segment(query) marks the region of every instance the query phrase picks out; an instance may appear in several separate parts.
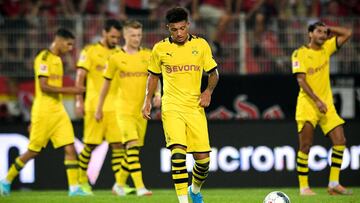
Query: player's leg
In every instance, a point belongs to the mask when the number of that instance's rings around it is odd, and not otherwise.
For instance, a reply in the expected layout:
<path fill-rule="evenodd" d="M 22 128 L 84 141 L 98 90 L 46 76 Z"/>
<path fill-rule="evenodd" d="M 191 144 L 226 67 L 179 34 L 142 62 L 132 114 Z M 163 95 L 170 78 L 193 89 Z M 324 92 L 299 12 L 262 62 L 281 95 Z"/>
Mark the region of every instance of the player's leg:
<path fill-rule="evenodd" d="M 69 117 L 64 109 L 63 111 L 53 116 L 53 122 L 51 134 L 52 135 L 50 138 L 52 142 L 55 149 L 59 148 L 63 148 L 65 154 L 64 159 L 64 163 L 66 171 L 68 181 L 69 191 L 69 196 L 80 196 L 89 195 L 92 193 L 88 193 L 82 190 L 79 185 L 79 164 L 74 144 L 74 131 Z"/>
<path fill-rule="evenodd" d="M 47 119 L 47 117 L 43 115 L 39 114 L 32 114 L 31 120 L 30 135 L 28 150 L 23 154 L 15 159 L 15 162 L 11 166 L 9 170 L 5 179 L 1 181 L 0 188 L 0 195 L 6 195 L 10 193 L 10 186 L 15 177 L 16 177 L 27 162 L 38 155 L 43 147 L 47 145 L 49 138 L 50 132 L 49 130 L 51 126 L 51 119 Z"/>
<path fill-rule="evenodd" d="M 79 162 L 79 183 L 81 186 L 83 190 L 90 192 L 92 191 L 92 189 L 90 185 L 88 180 L 87 171 L 88 167 L 92 152 L 96 147 L 98 145 L 88 144 L 84 144 L 84 147 L 78 156 Z"/>
<path fill-rule="evenodd" d="M 116 118 L 116 112 L 105 112 L 103 120 L 106 134 L 105 135 L 105 140 L 110 144 L 112 152 L 111 160 L 112 168 L 115 178 L 115 183 L 112 188 L 113 194 L 122 194 L 122 191 L 125 191 L 125 194 L 129 194 L 135 192 L 135 188 L 131 188 L 126 184 L 119 189 L 119 186 L 124 180 L 125 184 L 130 172 L 126 171 L 121 176 L 120 172 L 122 169 L 122 163 L 124 162 L 125 154 L 125 146 L 123 143 L 123 139 L 122 132 L 118 126 L 118 122 Z"/>
<path fill-rule="evenodd" d="M 128 165 L 128 168 L 130 172 L 130 175 L 134 183 L 136 190 L 137 195 L 140 196 L 147 196 L 152 195 L 152 192 L 146 188 L 143 182 L 142 173 L 142 171 L 139 154 L 140 156 L 140 147 L 138 144 L 138 140 L 133 140 L 126 143 L 126 161 Z"/>
<path fill-rule="evenodd" d="M 343 157 L 343 153 L 346 147 L 346 139 L 344 133 L 343 126 L 341 125 L 336 127 L 328 133 L 333 145 L 332 149 L 331 164 L 330 174 L 329 181 L 328 190 L 329 194 L 334 195 L 338 194 L 347 195 L 351 195 L 352 191 L 343 187 L 339 182 L 339 178 Z"/>
<path fill-rule="evenodd" d="M 102 143 L 103 139 L 104 130 L 104 126 L 103 121 L 99 122 L 96 121 L 94 115 L 95 113 L 91 111 L 87 111 L 86 113 L 85 111 L 84 122 L 84 135 L 83 139 L 84 147 L 80 153 L 78 157 L 79 161 L 79 183 L 84 191 L 90 193 L 92 192 L 92 188 L 90 184 L 89 183 L 87 172 L 88 166 L 91 158 L 92 152 L 96 147 Z M 104 119 L 102 120 L 106 119 L 107 115 L 105 113 L 104 115 Z"/>
<path fill-rule="evenodd" d="M 195 163 L 192 172 L 192 184 L 189 188 L 189 194 L 193 201 L 193 203 L 203 203 L 203 199 L 201 194 L 200 191 L 201 187 L 205 181 L 208 175 L 209 171 L 209 165 L 210 161 L 209 152 L 204 152 L 206 153 L 193 153 L 193 156 L 195 160 Z"/>
<path fill-rule="evenodd" d="M 119 142 L 120 143 L 110 143 L 110 144 L 112 151 L 112 157 L 111 161 L 112 165 L 112 169 L 114 173 L 115 179 L 115 183 L 112 188 L 113 192 L 113 193 L 117 194 L 118 193 L 122 194 L 122 190 L 126 193 L 124 194 L 130 194 L 135 192 L 136 190 L 133 188 L 129 187 L 126 183 L 127 179 L 128 179 L 129 173 L 128 171 L 124 171 L 126 172 L 121 174 L 122 166 L 122 164 L 125 160 L 125 148 L 123 144 Z M 119 188 L 119 185 L 123 185 L 123 187 Z M 124 183 L 125 183 L 125 184 L 121 184 Z"/>
<path fill-rule="evenodd" d="M 187 192 L 188 186 L 188 174 L 186 164 L 186 147 L 181 145 L 176 144 L 171 146 L 170 151 L 171 149 L 171 158 L 172 178 L 174 183 L 177 196 L 180 203 L 184 203 L 188 202 L 188 196 Z"/>
<path fill-rule="evenodd" d="M 180 203 L 188 203 L 188 190 L 187 192 L 188 184 L 188 174 L 186 166 L 187 141 L 186 138 L 186 127 L 185 122 L 179 112 L 171 111 L 162 112 L 162 119 L 164 132 L 166 143 L 166 147 L 171 150 L 171 160 L 172 178 L 174 183 L 175 189 L 178 199 Z"/>
<path fill-rule="evenodd" d="M 209 142 L 209 139 L 207 123 L 205 113 L 203 109 L 202 109 L 195 114 L 195 110 L 192 114 L 184 114 L 184 118 L 186 119 L 187 128 L 186 132 L 187 132 L 188 153 L 193 153 L 193 155 L 195 162 L 192 172 L 192 183 L 189 189 L 189 194 L 193 202 L 194 203 L 203 203 L 203 198 L 200 192 L 201 187 L 207 178 L 209 172 L 209 168 L 210 160 L 209 153 L 211 150 Z"/>
<path fill-rule="evenodd" d="M 314 130 L 314 126 L 309 122 L 305 122 L 303 125 L 302 129 L 299 134 L 299 150 L 297 154 L 297 170 L 299 183 L 300 193 L 302 195 L 314 195 L 315 193 L 310 189 L 308 181 L 308 175 L 309 171 L 308 164 L 308 155 L 311 147 L 313 143 Z"/>
<path fill-rule="evenodd" d="M 39 153 L 40 152 L 30 151 L 32 150 L 27 150 L 25 153 L 16 158 L 14 163 L 11 165 L 9 170 L 7 174 L 5 179 L 0 182 L 0 194 L 1 196 L 8 195 L 10 194 L 11 184 L 15 178 L 16 177 L 17 177 L 22 168 L 23 168 L 28 161 L 36 157 Z"/>
<path fill-rule="evenodd" d="M 352 194 L 352 191 L 345 188 L 339 184 L 339 178 L 341 167 L 343 157 L 343 153 L 346 147 L 346 141 L 343 128 L 344 121 L 337 113 L 334 106 L 328 106 L 328 111 L 324 117 L 320 120 L 319 125 L 321 126 L 323 133 L 331 139 L 333 145 L 332 149 L 331 164 L 328 189 L 329 194 L 333 195 L 340 194 L 344 195 L 348 195 Z"/>

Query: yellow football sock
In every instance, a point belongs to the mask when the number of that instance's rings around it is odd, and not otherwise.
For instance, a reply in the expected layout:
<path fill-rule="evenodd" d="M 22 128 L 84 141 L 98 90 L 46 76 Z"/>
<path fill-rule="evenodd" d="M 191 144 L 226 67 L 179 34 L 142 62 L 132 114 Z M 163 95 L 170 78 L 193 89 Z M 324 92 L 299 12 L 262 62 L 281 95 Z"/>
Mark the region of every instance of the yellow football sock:
<path fill-rule="evenodd" d="M 172 179 L 173 179 L 177 196 L 187 195 L 188 179 L 188 174 L 186 166 L 186 152 L 184 149 L 178 148 L 174 148 L 171 152 L 172 175 Z"/>
<path fill-rule="evenodd" d="M 77 160 L 65 160 L 64 163 L 66 170 L 68 182 L 68 185 L 71 186 L 78 185 L 79 171 L 79 165 Z"/>
<path fill-rule="evenodd" d="M 300 151 L 298 151 L 297 158 L 297 170 L 299 182 L 299 185 L 300 189 L 306 188 L 309 187 L 308 180 L 308 174 L 309 170 L 308 165 L 308 155 Z"/>
<path fill-rule="evenodd" d="M 85 145 L 83 149 L 79 155 L 79 181 L 81 184 L 86 183 L 88 183 L 87 171 L 89 162 L 90 161 L 92 149 L 87 145 Z"/>
<path fill-rule="evenodd" d="M 205 181 L 208 175 L 209 171 L 209 167 L 210 157 L 208 157 L 203 159 L 197 160 L 195 160 L 195 162 L 192 173 L 193 174 L 192 179 L 193 187 L 193 191 L 194 193 L 198 193 L 199 192 L 202 185 Z"/>
<path fill-rule="evenodd" d="M 121 168 L 121 164 L 124 158 L 125 150 L 126 149 L 112 149 L 112 161 L 111 159 L 112 166 L 112 170 L 113 170 L 116 182 L 118 182 L 117 177 L 118 179 L 118 175 L 116 175 L 120 172 Z"/>
<path fill-rule="evenodd" d="M 7 180 L 10 184 L 14 179 L 19 173 L 24 166 L 25 164 L 21 161 L 19 157 L 18 156 L 15 160 L 15 161 L 11 166 L 6 177 L 6 182 Z"/>
<path fill-rule="evenodd" d="M 343 145 L 332 146 L 331 166 L 330 173 L 329 182 L 339 182 L 339 178 L 341 167 L 343 157 L 343 153 L 345 149 L 345 146 Z"/>
<path fill-rule="evenodd" d="M 126 161 L 127 159 L 128 168 L 136 189 L 143 188 L 145 187 L 143 181 L 142 176 L 141 165 L 139 159 L 139 147 L 131 147 L 126 150 Z"/>

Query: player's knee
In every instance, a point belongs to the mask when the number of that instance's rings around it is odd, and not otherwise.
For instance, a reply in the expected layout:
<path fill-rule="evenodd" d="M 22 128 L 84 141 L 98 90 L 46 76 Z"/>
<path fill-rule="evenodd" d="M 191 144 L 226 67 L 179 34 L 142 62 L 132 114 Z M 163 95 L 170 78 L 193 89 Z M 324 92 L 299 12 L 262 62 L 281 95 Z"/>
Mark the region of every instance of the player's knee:
<path fill-rule="evenodd" d="M 89 150 L 94 150 L 95 149 L 97 145 L 91 144 L 86 144 L 87 147 L 91 149 Z"/>
<path fill-rule="evenodd" d="M 193 155 L 195 160 L 200 160 L 205 159 L 209 157 L 209 153 L 194 153 Z"/>
<path fill-rule="evenodd" d="M 346 138 L 344 136 L 340 136 L 335 140 L 334 141 L 333 145 L 346 145 Z"/>
<path fill-rule="evenodd" d="M 121 143 L 111 143 L 110 145 L 112 149 L 123 149 L 124 147 L 125 146 Z"/>
<path fill-rule="evenodd" d="M 301 151 L 306 154 L 308 154 L 310 150 L 310 148 L 312 144 L 310 143 L 302 143 L 300 146 L 300 151 Z"/>

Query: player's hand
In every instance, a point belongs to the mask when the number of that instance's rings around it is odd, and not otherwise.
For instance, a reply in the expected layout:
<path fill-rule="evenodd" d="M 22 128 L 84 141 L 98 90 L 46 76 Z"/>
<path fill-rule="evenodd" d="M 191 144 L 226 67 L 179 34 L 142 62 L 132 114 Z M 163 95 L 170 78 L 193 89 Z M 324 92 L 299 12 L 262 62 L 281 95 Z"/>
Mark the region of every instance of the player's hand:
<path fill-rule="evenodd" d="M 148 101 L 148 99 L 145 99 L 145 100 L 144 104 L 142 108 L 142 112 L 143 118 L 149 120 L 151 119 L 150 115 L 152 106 L 151 107 L 151 103 L 152 102 Z"/>
<path fill-rule="evenodd" d="M 97 122 L 100 122 L 102 120 L 103 116 L 103 111 L 99 110 L 101 111 L 97 110 L 95 113 L 95 118 Z"/>
<path fill-rule="evenodd" d="M 327 112 L 327 107 L 325 103 L 320 100 L 319 100 L 315 102 L 317 103 L 316 104 L 320 112 L 324 114 Z"/>
<path fill-rule="evenodd" d="M 75 112 L 76 116 L 81 118 L 82 117 L 85 115 L 84 110 L 84 105 L 82 101 L 76 101 L 75 106 Z"/>
<path fill-rule="evenodd" d="M 159 108 L 161 105 L 161 95 L 159 94 L 157 95 L 156 93 L 155 96 L 153 98 L 153 105 L 155 108 Z"/>
<path fill-rule="evenodd" d="M 200 106 L 206 108 L 204 107 L 208 107 L 210 105 L 211 99 L 211 94 L 209 90 L 207 88 L 200 96 Z"/>

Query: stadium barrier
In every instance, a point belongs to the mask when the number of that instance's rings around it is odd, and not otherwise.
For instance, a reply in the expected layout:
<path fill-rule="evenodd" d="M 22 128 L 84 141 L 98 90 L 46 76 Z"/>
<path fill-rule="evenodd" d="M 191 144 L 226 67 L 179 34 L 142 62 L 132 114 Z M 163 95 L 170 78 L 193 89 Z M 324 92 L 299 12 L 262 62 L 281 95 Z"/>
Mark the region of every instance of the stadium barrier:
<path fill-rule="evenodd" d="M 249 75 L 245 76 L 239 75 L 220 75 L 220 80 L 218 85 L 212 96 L 212 103 L 206 110 L 209 119 L 214 120 L 284 120 L 288 119 L 293 120 L 295 116 L 295 110 L 298 87 L 296 80 L 292 75 Z M 360 119 L 360 73 L 353 75 L 333 75 L 331 79 L 335 105 L 340 115 L 346 119 Z M 5 91 L 0 94 L 0 111 L 0 121 L 9 117 L 22 117 L 22 120 L 29 121 L 34 89 L 34 84 L 33 80 L 20 82 L 16 88 L 17 92 L 14 94 L 9 94 Z M 72 120 L 76 120 L 74 109 L 74 95 L 65 95 L 63 99 L 66 108 Z M 151 116 L 155 119 L 160 119 L 160 110 L 155 108 Z M 64 82 L 67 86 L 71 85 L 75 82 L 71 78 L 65 77 Z M 207 76 L 204 76 L 203 81 L 204 89 L 206 84 Z"/>
<path fill-rule="evenodd" d="M 227 187 L 282 187 L 297 186 L 296 163 L 297 139 L 296 125 L 294 121 L 285 120 L 281 121 L 255 121 L 233 120 L 231 121 L 209 121 L 209 132 L 212 146 L 210 172 L 206 187 L 212 188 Z M 145 184 L 152 188 L 173 188 L 170 170 L 170 153 L 165 147 L 162 125 L 160 121 L 151 121 L 148 126 L 145 146 L 142 150 L 141 159 Z M 28 164 L 14 183 L 14 188 L 49 189 L 66 189 L 66 176 L 63 161 L 63 150 L 55 150 L 49 145 L 34 162 Z M 26 123 L 19 123 L 5 124 L 1 123 L 0 128 L 0 177 L 4 177 L 7 169 L 16 156 L 27 148 L 28 136 Z M 345 129 L 348 144 L 344 154 L 342 169 L 341 180 L 344 185 L 359 186 L 358 175 L 360 168 L 360 138 L 358 134 L 360 130 L 360 122 L 356 120 L 348 120 Z M 323 136 L 319 129 L 317 129 L 313 146 L 309 155 L 310 183 L 314 186 L 326 186 L 328 181 L 331 145 L 330 140 Z M 114 179 L 110 165 L 110 156 L 108 152 L 108 146 L 105 142 L 96 149 L 89 166 L 89 173 L 90 181 L 95 184 L 95 188 L 110 188 L 114 182 Z M 82 122 L 73 122 L 77 138 L 76 145 L 77 151 L 81 150 L 82 144 L 79 140 L 81 136 L 83 127 Z M 188 155 L 189 171 L 191 171 L 191 155 Z"/>

